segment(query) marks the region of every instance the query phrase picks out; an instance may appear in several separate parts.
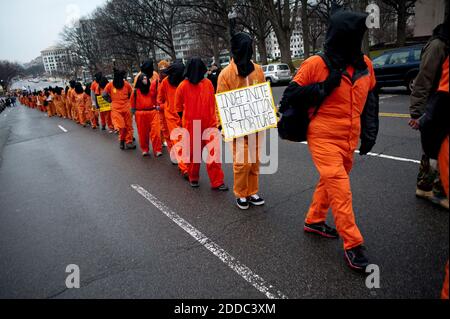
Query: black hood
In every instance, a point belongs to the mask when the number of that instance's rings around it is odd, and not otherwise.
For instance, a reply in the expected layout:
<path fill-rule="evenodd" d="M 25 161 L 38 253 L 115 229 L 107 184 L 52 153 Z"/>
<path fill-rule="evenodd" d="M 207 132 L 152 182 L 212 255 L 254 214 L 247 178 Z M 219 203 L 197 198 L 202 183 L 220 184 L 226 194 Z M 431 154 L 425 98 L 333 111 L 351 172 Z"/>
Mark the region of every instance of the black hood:
<path fill-rule="evenodd" d="M 124 79 L 126 75 L 126 72 L 122 70 L 119 70 L 115 69 L 114 72 L 113 86 L 117 89 L 122 89 L 124 86 Z"/>
<path fill-rule="evenodd" d="M 86 94 L 90 96 L 91 94 L 91 83 L 88 83 L 86 86 L 85 90 L 84 91 Z"/>
<path fill-rule="evenodd" d="M 75 92 L 78 94 L 82 94 L 84 91 L 82 84 L 79 82 L 78 81 L 75 85 Z"/>
<path fill-rule="evenodd" d="M 76 81 L 75 80 L 72 80 L 69 82 L 70 88 L 74 89 L 72 88 L 75 88 Z"/>
<path fill-rule="evenodd" d="M 103 76 L 100 81 L 99 84 L 101 89 L 104 89 L 109 82 L 109 80 L 104 76 Z"/>
<path fill-rule="evenodd" d="M 439 39 L 445 43 L 446 43 L 447 46 L 449 46 L 449 23 L 448 18 L 444 23 L 439 25 L 433 30 L 433 34 L 432 39 Z"/>
<path fill-rule="evenodd" d="M 177 87 L 184 79 L 184 75 L 185 67 L 183 63 L 179 61 L 170 65 L 164 72 L 168 77 L 168 81 L 172 86 Z"/>
<path fill-rule="evenodd" d="M 146 95 L 149 93 L 151 84 L 150 79 L 148 75 L 144 73 L 142 73 L 138 78 L 135 88 L 140 90 L 142 94 Z M 142 81 L 144 77 L 147 77 L 147 85 L 144 85 Z"/>
<path fill-rule="evenodd" d="M 188 79 L 192 84 L 197 84 L 202 80 L 203 80 L 207 71 L 206 65 L 204 63 L 199 57 L 193 57 L 188 63 L 185 72 L 184 77 Z"/>
<path fill-rule="evenodd" d="M 352 65 L 357 69 L 363 69 L 367 68 L 361 48 L 364 37 L 367 30 L 366 21 L 368 14 L 343 10 L 339 10 L 331 16 L 330 19 L 324 47 L 325 53 L 335 68 L 340 69 L 345 69 L 348 65 Z"/>
<path fill-rule="evenodd" d="M 153 75 L 154 69 L 153 60 L 151 59 L 146 61 L 145 61 L 141 64 L 140 68 L 142 72 L 143 73 L 144 73 L 151 78 Z"/>
<path fill-rule="evenodd" d="M 102 72 L 99 72 L 95 74 L 94 77 L 94 78 L 97 83 L 100 83 L 101 79 L 103 75 Z"/>
<path fill-rule="evenodd" d="M 253 41 L 249 35 L 243 32 L 239 32 L 234 34 L 231 39 L 231 52 L 234 62 L 237 66 L 238 74 L 243 77 L 246 77 L 254 71 L 255 67 L 251 60 L 253 55 Z"/>

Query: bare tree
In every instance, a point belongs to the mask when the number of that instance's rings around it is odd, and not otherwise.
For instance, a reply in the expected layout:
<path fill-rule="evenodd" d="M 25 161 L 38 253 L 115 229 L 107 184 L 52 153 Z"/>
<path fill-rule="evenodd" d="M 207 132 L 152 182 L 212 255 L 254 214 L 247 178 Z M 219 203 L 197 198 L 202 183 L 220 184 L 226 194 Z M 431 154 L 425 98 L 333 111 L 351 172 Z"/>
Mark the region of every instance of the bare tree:
<path fill-rule="evenodd" d="M 405 45 L 406 41 L 407 33 L 407 22 L 409 17 L 414 14 L 414 10 L 415 4 L 418 0 L 380 0 L 384 3 L 392 8 L 396 12 L 397 16 L 397 46 L 401 46 Z"/>
<path fill-rule="evenodd" d="M 292 55 L 290 46 L 292 33 L 296 26 L 299 8 L 299 0 L 262 0 L 261 2 L 271 23 L 279 44 L 281 55 L 281 62 L 288 64 L 293 71 L 294 67 L 292 61 Z"/>
<path fill-rule="evenodd" d="M 7 90 L 13 78 L 23 73 L 23 67 L 16 63 L 3 60 L 5 61 L 0 61 L 0 83 L 4 89 L 5 90 Z"/>

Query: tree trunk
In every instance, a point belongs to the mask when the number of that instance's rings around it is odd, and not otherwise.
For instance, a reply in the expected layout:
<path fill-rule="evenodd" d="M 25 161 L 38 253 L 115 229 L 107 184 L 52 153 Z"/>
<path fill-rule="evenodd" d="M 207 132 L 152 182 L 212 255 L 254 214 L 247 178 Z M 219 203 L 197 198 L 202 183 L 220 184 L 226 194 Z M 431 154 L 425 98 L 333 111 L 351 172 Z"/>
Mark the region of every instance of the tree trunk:
<path fill-rule="evenodd" d="M 397 45 L 400 46 L 404 46 L 406 42 L 406 36 L 407 16 L 407 12 L 406 5 L 405 1 L 399 1 L 399 9 L 397 13 L 398 17 L 397 18 Z"/>
<path fill-rule="evenodd" d="M 290 41 L 290 34 L 287 32 L 278 31 L 280 32 L 276 32 L 279 46 L 281 54 L 281 62 L 287 64 L 288 64 L 291 69 L 292 70 L 296 69 L 295 68 L 293 64 L 291 56 Z"/>
<path fill-rule="evenodd" d="M 212 41 L 212 46 L 214 61 L 217 65 L 218 66 L 220 67 L 220 51 L 218 45 L 218 43 L 219 39 L 214 40 L 216 41 Z"/>
<path fill-rule="evenodd" d="M 267 65 L 268 63 L 268 57 L 266 43 L 265 39 L 262 39 L 258 38 L 258 51 L 260 55 L 260 61 L 262 65 Z"/>
<path fill-rule="evenodd" d="M 303 37 L 304 55 L 306 59 L 310 56 L 310 39 L 308 29 L 309 31 L 308 16 L 308 7 L 307 9 L 308 0 L 302 0 L 301 18 L 302 22 L 302 33 Z"/>

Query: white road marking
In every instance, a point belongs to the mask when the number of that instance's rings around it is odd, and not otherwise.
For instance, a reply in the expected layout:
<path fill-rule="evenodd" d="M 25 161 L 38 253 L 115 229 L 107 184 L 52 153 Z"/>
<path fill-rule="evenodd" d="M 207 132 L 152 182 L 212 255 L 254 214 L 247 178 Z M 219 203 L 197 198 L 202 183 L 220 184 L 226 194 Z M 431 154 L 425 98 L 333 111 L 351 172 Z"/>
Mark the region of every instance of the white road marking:
<path fill-rule="evenodd" d="M 64 132 L 66 133 L 69 131 L 67 130 L 63 127 L 60 125 L 57 126 Z"/>
<path fill-rule="evenodd" d="M 387 155 L 376 153 L 368 153 L 367 156 L 369 156 L 381 158 L 388 159 L 405 162 L 409 162 L 413 163 L 420 164 L 420 160 L 417 160 L 399 157 Z M 301 144 L 307 145 L 309 143 L 305 142 L 301 142 Z M 357 150 L 356 149 L 355 153 L 359 154 L 359 151 Z"/>
<path fill-rule="evenodd" d="M 397 96 L 394 95 L 383 95 L 378 98 L 381 100 L 387 99 L 395 97 Z"/>
<path fill-rule="evenodd" d="M 263 278 L 256 274 L 249 268 L 240 262 L 214 242 L 207 237 L 185 220 L 173 211 L 151 194 L 139 185 L 131 185 L 132 188 L 146 199 L 163 213 L 198 242 L 230 268 L 260 292 L 270 299 L 287 299 L 287 296 L 265 281 Z"/>

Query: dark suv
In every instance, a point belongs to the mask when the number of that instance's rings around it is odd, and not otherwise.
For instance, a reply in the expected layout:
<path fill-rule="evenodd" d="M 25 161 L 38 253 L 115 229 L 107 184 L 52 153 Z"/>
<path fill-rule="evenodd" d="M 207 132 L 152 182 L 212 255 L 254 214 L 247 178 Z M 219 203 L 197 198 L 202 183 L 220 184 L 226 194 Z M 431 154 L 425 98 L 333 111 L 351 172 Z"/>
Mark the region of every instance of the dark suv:
<path fill-rule="evenodd" d="M 389 51 L 374 59 L 373 62 L 378 88 L 387 87 L 405 86 L 409 93 L 412 91 L 415 79 L 419 71 L 420 65 L 421 53 L 423 46 L 412 46 Z"/>

